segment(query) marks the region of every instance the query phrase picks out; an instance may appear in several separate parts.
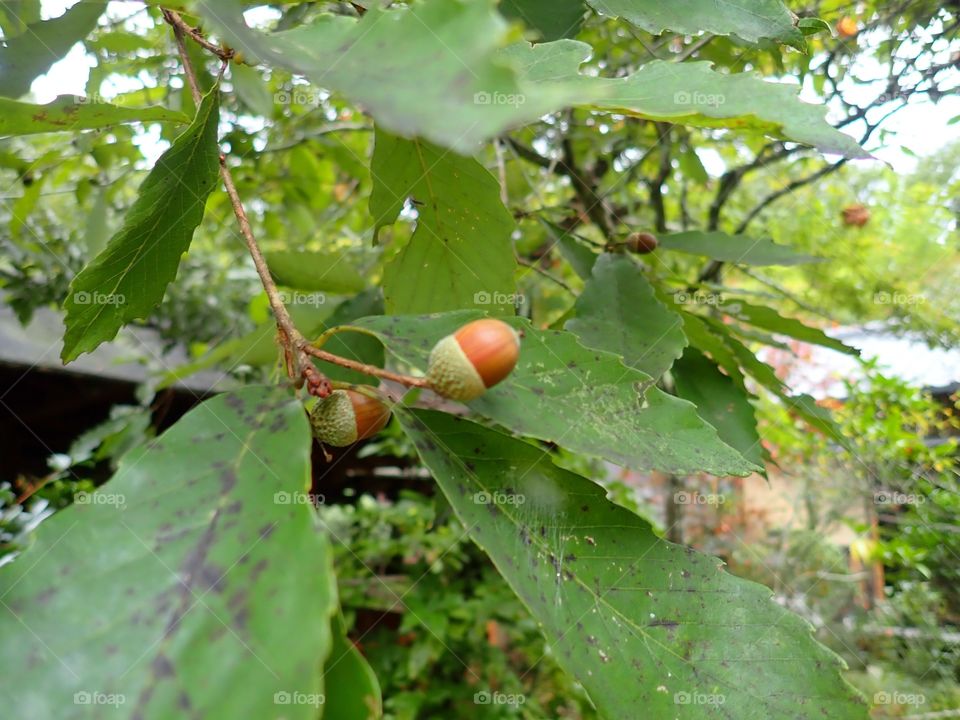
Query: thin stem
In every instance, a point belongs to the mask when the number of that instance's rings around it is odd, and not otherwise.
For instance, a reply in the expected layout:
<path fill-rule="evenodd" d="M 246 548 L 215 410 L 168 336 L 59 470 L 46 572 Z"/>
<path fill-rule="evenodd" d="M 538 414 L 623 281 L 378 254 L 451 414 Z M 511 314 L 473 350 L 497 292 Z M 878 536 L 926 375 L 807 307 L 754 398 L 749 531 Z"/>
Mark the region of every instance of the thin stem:
<path fill-rule="evenodd" d="M 243 237 L 265 291 L 278 327 L 279 340 L 284 351 L 287 373 L 299 388 L 305 379 L 309 393 L 321 397 L 327 397 L 333 389 L 332 382 L 315 368 L 312 357 L 371 376 L 394 381 L 408 387 L 429 388 L 431 383 L 426 379 L 395 373 L 375 366 L 341 357 L 323 350 L 307 341 L 296 327 L 284 304 L 280 293 L 271 275 L 265 258 L 255 238 L 247 215 L 226 162 L 226 157 L 222 152 L 219 156 L 221 178 L 231 203 Z M 195 104 L 200 105 L 201 95 L 196 75 L 185 46 L 184 37 L 188 35 L 199 44 L 222 59 L 221 77 L 233 55 L 233 50 L 224 50 L 203 39 L 199 32 L 185 23 L 176 12 L 163 8 L 163 17 L 173 28 L 178 50 Z M 321 345 L 334 334 L 348 330 L 373 335 L 370 331 L 354 326 L 338 326 L 323 333 L 317 341 Z"/>
<path fill-rule="evenodd" d="M 677 62 L 683 62 L 698 52 L 715 38 L 715 36 L 711 34 L 706 34 L 697 41 L 684 50 L 675 60 Z"/>
<path fill-rule="evenodd" d="M 190 36 L 190 38 L 225 62 L 229 61 L 236 54 L 233 49 L 220 47 L 205 39 L 200 31 L 192 27 L 185 22 L 178 13 L 172 10 L 162 9 L 162 12 L 165 19 L 172 27 L 182 35 L 185 34 Z"/>
<path fill-rule="evenodd" d="M 246 213 L 227 164 L 225 154 L 219 153 L 220 175 L 229 198 L 242 234 L 259 276 L 278 326 L 278 332 L 285 354 L 285 362 L 288 375 L 299 385 L 306 378 L 309 392 L 324 397 L 330 393 L 330 381 L 317 372 L 301 347 L 307 342 L 296 328 L 283 302 L 278 289 L 272 277 L 262 252 L 254 236 Z M 199 105 L 202 97 L 195 71 L 189 57 L 184 40 L 185 33 L 198 42 L 196 32 L 191 32 L 175 12 L 163 9 L 163 17 L 173 28 L 178 51 L 195 105 Z M 228 59 L 224 59 L 221 74 L 225 69 Z"/>
<path fill-rule="evenodd" d="M 316 348 L 320 348 L 334 335 L 344 332 L 353 332 L 370 336 L 379 340 L 379 336 L 374 332 L 365 328 L 351 325 L 340 325 L 330 328 L 319 335 L 311 344 Z"/>
<path fill-rule="evenodd" d="M 355 370 L 364 374 L 397 382 L 408 387 L 430 388 L 430 382 L 425 378 L 420 378 L 392 372 L 373 365 L 347 359 L 328 352 L 305 342 L 301 347 L 303 352 L 315 358 L 333 363 L 339 366 Z"/>
<path fill-rule="evenodd" d="M 530 268 L 561 287 L 568 292 L 572 294 L 574 293 L 573 289 L 564 281 L 550 273 L 545 269 L 539 266 L 537 263 L 529 261 L 524 258 L 517 258 L 518 264 Z"/>

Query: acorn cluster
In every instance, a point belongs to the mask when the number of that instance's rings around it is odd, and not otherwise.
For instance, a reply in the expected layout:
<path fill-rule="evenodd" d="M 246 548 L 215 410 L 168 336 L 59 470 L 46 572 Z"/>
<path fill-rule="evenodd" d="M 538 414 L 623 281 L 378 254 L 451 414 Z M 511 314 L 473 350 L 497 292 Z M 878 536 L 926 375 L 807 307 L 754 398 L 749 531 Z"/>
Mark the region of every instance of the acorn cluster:
<path fill-rule="evenodd" d="M 518 334 L 508 323 L 493 319 L 481 319 L 464 325 L 454 333 L 443 338 L 434 347 L 429 357 L 426 377 L 430 388 L 443 397 L 462 402 L 474 400 L 508 376 L 518 361 L 521 341 Z M 370 395 L 352 389 L 338 389 L 317 402 L 310 414 L 314 436 L 323 444 L 334 447 L 344 447 L 373 436 L 385 427 L 390 417 L 390 410 L 384 402 Z"/>

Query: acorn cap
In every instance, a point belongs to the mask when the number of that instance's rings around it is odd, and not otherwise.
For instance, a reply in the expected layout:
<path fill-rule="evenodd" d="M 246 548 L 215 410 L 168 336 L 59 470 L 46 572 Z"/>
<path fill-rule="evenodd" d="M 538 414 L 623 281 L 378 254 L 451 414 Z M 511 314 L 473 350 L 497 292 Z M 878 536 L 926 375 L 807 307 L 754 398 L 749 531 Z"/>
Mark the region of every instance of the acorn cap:
<path fill-rule="evenodd" d="M 320 442 L 333 447 L 344 447 L 372 436 L 384 428 L 389 420 L 390 412 L 382 402 L 356 391 L 338 389 L 316 403 L 310 415 L 314 435 Z"/>

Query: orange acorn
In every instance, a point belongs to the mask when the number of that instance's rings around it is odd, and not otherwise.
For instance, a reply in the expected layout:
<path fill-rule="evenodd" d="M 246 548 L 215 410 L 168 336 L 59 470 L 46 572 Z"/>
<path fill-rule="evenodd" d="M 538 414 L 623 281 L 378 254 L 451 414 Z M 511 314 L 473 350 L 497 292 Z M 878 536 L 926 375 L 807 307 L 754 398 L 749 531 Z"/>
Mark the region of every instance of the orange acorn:
<path fill-rule="evenodd" d="M 859 33 L 857 22 L 852 18 L 848 16 L 844 16 L 837 22 L 836 29 L 839 35 L 843 38 L 852 38 Z"/>
<path fill-rule="evenodd" d="M 505 322 L 494 319 L 481 319 L 467 324 L 452 334 L 439 341 L 430 354 L 427 376 L 433 390 L 442 396 L 463 402 L 473 400 L 508 376 L 515 366 L 519 357 L 520 343 L 518 333 Z"/>
<path fill-rule="evenodd" d="M 842 212 L 844 225 L 851 226 L 862 227 L 870 220 L 870 212 L 868 208 L 861 204 L 854 204 L 843 209 Z"/>

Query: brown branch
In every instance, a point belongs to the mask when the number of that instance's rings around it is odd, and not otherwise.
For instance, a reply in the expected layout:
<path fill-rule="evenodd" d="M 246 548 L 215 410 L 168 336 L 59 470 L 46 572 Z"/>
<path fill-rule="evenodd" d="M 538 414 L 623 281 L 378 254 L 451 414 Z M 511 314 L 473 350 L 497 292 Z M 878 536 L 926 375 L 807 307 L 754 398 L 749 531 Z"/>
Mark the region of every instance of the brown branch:
<path fill-rule="evenodd" d="M 431 388 L 430 384 L 427 378 L 410 376 L 386 370 L 376 366 L 348 359 L 323 350 L 305 342 L 301 348 L 306 354 L 325 361 L 372 376 L 397 382 L 408 387 Z"/>
<path fill-rule="evenodd" d="M 657 144 L 660 149 L 660 156 L 657 175 L 647 182 L 650 195 L 650 203 L 655 213 L 655 227 L 658 232 L 663 233 L 667 232 L 666 215 L 663 192 L 663 186 L 670 174 L 672 169 L 671 163 L 670 124 L 658 122 L 654 124 L 658 132 L 658 139 Z"/>
<path fill-rule="evenodd" d="M 575 193 L 588 217 L 601 231 L 608 240 L 613 239 L 613 228 L 606 214 L 603 200 L 597 193 L 592 181 L 587 179 L 585 173 L 578 169 L 573 153 L 572 145 L 567 137 L 562 142 L 563 157 L 559 160 L 553 160 L 542 155 L 512 138 L 506 137 L 506 141 L 518 156 L 540 167 L 550 170 L 555 169 L 569 178 Z"/>
<path fill-rule="evenodd" d="M 185 22 L 178 13 L 172 10 L 162 9 L 164 19 L 172 26 L 181 33 L 189 36 L 197 43 L 207 50 L 226 62 L 233 58 L 236 53 L 233 49 L 218 46 L 205 39 L 202 34 L 198 29 L 192 27 Z"/>
<path fill-rule="evenodd" d="M 505 139 L 512 149 L 516 152 L 518 156 L 545 169 L 549 169 L 554 166 L 557 162 L 541 155 L 533 149 L 526 146 L 511 137 L 506 137 Z"/>
<path fill-rule="evenodd" d="M 716 36 L 712 34 L 706 34 L 688 47 L 675 58 L 675 62 L 682 62 L 688 59 L 697 53 L 714 39 Z"/>
<path fill-rule="evenodd" d="M 559 169 L 569 178 L 576 194 L 588 216 L 609 241 L 613 236 L 613 229 L 606 212 L 602 198 L 597 194 L 594 179 L 589 179 L 577 166 L 572 143 L 566 135 L 562 141 L 563 158 L 558 165 Z"/>
<path fill-rule="evenodd" d="M 538 265 L 536 262 L 533 262 L 519 256 L 517 259 L 518 264 L 529 268 L 540 274 L 553 282 L 568 292 L 574 293 L 573 289 L 563 280 L 557 277 Z"/>
<path fill-rule="evenodd" d="M 734 234 L 742 234 L 751 221 L 765 208 L 780 198 L 800 188 L 818 180 L 838 170 L 850 160 L 846 157 L 825 166 L 805 177 L 794 180 L 778 190 L 769 194 L 751 210 L 735 230 Z"/>
<path fill-rule="evenodd" d="M 792 148 L 781 148 L 775 152 L 771 151 L 781 143 L 773 142 L 765 146 L 758 153 L 754 160 L 747 164 L 732 168 L 724 173 L 720 178 L 718 191 L 709 209 L 708 216 L 707 229 L 713 231 L 718 229 L 722 210 L 725 204 L 732 194 L 739 186 L 745 176 L 752 171 L 768 166 L 797 152 L 803 148 L 799 146 Z"/>
<path fill-rule="evenodd" d="M 328 378 L 317 370 L 310 357 L 314 357 L 373 376 L 389 379 L 411 387 L 428 387 L 427 380 L 390 372 L 374 366 L 341 357 L 312 346 L 297 329 L 283 302 L 280 292 L 271 274 L 264 256 L 254 236 L 250 223 L 223 153 L 219 153 L 220 174 L 242 234 L 266 294 L 278 328 L 278 338 L 283 349 L 287 373 L 298 388 L 306 381 L 308 392 L 319 397 L 327 397 L 333 390 Z M 179 54 L 194 102 L 199 106 L 202 98 L 196 75 L 186 48 L 184 37 L 189 36 L 222 59 L 221 76 L 233 52 L 225 57 L 210 44 L 201 40 L 198 32 L 185 24 L 174 11 L 162 9 L 164 19 L 172 26 Z"/>

